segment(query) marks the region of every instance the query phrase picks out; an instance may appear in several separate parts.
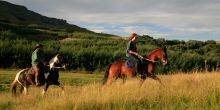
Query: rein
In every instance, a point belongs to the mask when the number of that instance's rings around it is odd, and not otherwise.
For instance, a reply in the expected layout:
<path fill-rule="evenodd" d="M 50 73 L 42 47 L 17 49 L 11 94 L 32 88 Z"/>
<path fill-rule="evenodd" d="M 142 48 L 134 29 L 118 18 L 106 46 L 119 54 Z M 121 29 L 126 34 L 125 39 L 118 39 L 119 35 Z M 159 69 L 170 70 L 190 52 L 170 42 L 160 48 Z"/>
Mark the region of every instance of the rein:
<path fill-rule="evenodd" d="M 53 67 L 59 69 L 61 68 L 64 69 L 64 67 Z"/>
<path fill-rule="evenodd" d="M 156 63 L 160 61 L 156 61 L 152 60 L 142 57 L 142 59 L 149 61 L 153 63 Z"/>
<path fill-rule="evenodd" d="M 65 69 L 65 67 L 52 67 L 54 68 L 61 69 Z M 49 65 L 45 65 L 49 67 L 51 66 Z"/>
<path fill-rule="evenodd" d="M 138 55 L 138 57 L 140 57 L 142 59 L 149 61 L 153 63 L 156 63 L 160 61 L 151 60 L 147 58 L 142 57 L 144 56 Z"/>

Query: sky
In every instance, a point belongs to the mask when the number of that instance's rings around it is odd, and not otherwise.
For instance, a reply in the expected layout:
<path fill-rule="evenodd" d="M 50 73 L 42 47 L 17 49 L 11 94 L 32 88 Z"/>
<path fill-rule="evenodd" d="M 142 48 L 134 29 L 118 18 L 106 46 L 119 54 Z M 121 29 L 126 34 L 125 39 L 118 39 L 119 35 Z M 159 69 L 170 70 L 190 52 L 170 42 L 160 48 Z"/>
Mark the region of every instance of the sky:
<path fill-rule="evenodd" d="M 123 36 L 128 36 L 134 32 L 140 35 L 149 35 L 155 38 L 175 39 L 180 40 L 220 40 L 220 0 L 5 0 L 15 4 L 26 6 L 28 9 L 49 17 L 53 17 L 67 20 L 68 23 L 77 25 L 88 29 L 96 32 L 100 32 Z"/>

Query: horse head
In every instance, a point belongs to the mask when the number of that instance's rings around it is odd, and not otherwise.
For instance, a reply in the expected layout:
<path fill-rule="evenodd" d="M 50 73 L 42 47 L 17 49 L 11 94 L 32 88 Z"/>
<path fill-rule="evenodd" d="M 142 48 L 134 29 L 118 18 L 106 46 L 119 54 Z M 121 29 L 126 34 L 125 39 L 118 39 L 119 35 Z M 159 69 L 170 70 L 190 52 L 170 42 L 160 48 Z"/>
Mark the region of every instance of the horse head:
<path fill-rule="evenodd" d="M 161 49 L 162 49 L 160 57 L 161 61 L 163 64 L 164 65 L 168 64 L 169 60 L 168 62 L 167 50 L 166 47 L 162 47 Z"/>
<path fill-rule="evenodd" d="M 68 62 L 67 64 L 63 54 L 58 54 L 53 58 L 51 59 L 49 63 L 50 67 L 50 69 L 59 68 L 67 69 L 68 65 Z"/>
<path fill-rule="evenodd" d="M 150 59 L 155 61 L 160 60 L 163 64 L 164 65 L 168 64 L 169 60 L 168 62 L 167 50 L 166 47 L 164 47 L 156 49 L 150 53 L 147 57 Z"/>

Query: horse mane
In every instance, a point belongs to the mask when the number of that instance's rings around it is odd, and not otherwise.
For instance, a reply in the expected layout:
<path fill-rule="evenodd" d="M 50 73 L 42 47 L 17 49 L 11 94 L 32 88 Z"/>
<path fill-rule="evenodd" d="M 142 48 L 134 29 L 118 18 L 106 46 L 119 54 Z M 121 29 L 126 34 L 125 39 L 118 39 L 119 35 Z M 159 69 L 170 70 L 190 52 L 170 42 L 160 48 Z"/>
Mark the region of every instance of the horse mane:
<path fill-rule="evenodd" d="M 53 68 L 55 61 L 54 60 L 58 55 L 58 54 L 54 56 L 49 62 L 50 69 Z"/>
<path fill-rule="evenodd" d="M 53 63 L 55 58 L 57 55 L 56 56 L 51 59 L 50 58 L 49 64 Z"/>
<path fill-rule="evenodd" d="M 157 48 L 150 52 L 149 54 L 145 55 L 145 57 L 148 57 L 158 51 L 161 50 L 165 51 L 166 54 L 166 47 L 159 47 L 161 48 Z"/>

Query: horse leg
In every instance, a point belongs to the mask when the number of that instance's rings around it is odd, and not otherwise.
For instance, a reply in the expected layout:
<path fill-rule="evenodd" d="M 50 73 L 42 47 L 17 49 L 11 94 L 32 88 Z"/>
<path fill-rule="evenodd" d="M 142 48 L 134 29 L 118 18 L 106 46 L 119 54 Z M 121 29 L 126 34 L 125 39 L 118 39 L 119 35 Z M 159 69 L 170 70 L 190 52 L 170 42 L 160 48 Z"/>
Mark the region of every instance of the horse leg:
<path fill-rule="evenodd" d="M 59 81 L 55 82 L 54 85 L 56 85 L 60 87 L 62 91 L 63 96 L 64 94 L 64 86 L 62 84 L 61 85 Z"/>
<path fill-rule="evenodd" d="M 142 87 L 143 84 L 146 79 L 146 75 L 141 75 L 140 86 L 138 87 Z"/>
<path fill-rule="evenodd" d="M 125 75 L 121 75 L 121 79 L 124 81 L 121 83 L 125 84 L 126 80 L 126 76 Z"/>
<path fill-rule="evenodd" d="M 31 78 L 29 77 L 31 76 L 27 76 L 27 80 L 31 85 L 35 85 L 35 84 Z"/>
<path fill-rule="evenodd" d="M 24 87 L 22 86 L 20 86 L 20 93 L 23 93 L 24 89 Z"/>
<path fill-rule="evenodd" d="M 153 73 L 153 64 L 149 65 L 148 66 L 148 72 L 147 76 L 153 79 L 158 81 L 158 82 L 162 84 L 161 80 L 155 75 Z"/>
<path fill-rule="evenodd" d="M 22 85 L 24 89 L 24 95 L 28 95 L 28 89 L 29 85 L 27 81 L 25 81 Z"/>
<path fill-rule="evenodd" d="M 111 85 L 113 81 L 117 80 L 118 76 L 110 76 L 108 79 L 106 84 L 109 85 Z"/>
<path fill-rule="evenodd" d="M 155 80 L 156 80 L 161 84 L 162 84 L 161 80 L 155 75 L 154 75 L 151 73 L 149 73 L 148 76 L 149 77 Z"/>
<path fill-rule="evenodd" d="M 61 88 L 63 96 L 65 94 L 64 87 L 62 84 L 57 85 Z"/>
<path fill-rule="evenodd" d="M 24 88 L 24 95 L 28 95 L 28 86 L 23 86 Z"/>
<path fill-rule="evenodd" d="M 16 94 L 16 88 L 17 82 L 18 81 L 14 80 L 11 85 L 10 88 L 10 90 L 11 96 L 15 96 Z"/>
<path fill-rule="evenodd" d="M 50 84 L 48 83 L 46 83 L 44 87 L 44 89 L 41 95 L 44 96 Z"/>
<path fill-rule="evenodd" d="M 111 85 L 113 81 L 113 78 L 108 78 L 108 81 L 107 79 L 106 85 Z"/>
<path fill-rule="evenodd" d="M 161 80 L 156 76 L 151 77 L 155 80 L 156 80 L 161 84 L 162 84 Z"/>

